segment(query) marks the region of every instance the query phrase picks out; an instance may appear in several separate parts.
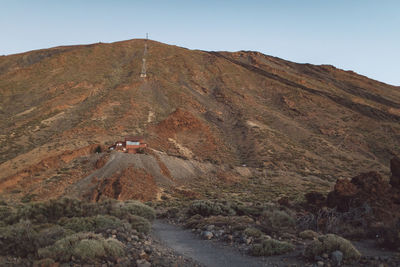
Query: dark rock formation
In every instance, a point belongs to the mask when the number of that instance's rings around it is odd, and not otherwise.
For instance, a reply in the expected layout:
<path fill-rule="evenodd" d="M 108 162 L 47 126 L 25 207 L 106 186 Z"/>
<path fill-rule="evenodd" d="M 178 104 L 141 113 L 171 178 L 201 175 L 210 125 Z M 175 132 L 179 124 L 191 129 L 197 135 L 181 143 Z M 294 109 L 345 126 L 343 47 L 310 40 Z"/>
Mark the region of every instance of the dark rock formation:
<path fill-rule="evenodd" d="M 390 164 L 392 175 L 390 179 L 390 184 L 395 188 L 400 189 L 400 159 L 397 157 L 395 157 L 391 159 Z"/>

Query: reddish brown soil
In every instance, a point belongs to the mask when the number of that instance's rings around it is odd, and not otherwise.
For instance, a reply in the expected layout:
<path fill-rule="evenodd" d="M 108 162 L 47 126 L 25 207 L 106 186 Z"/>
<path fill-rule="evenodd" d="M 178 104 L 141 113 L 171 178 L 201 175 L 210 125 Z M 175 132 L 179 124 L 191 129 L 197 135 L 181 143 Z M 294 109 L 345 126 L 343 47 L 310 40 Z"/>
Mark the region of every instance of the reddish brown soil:
<path fill-rule="evenodd" d="M 144 80 L 139 77 L 144 40 L 131 40 L 109 44 L 60 47 L 0 57 L 0 191 L 12 198 L 18 198 L 26 194 L 54 195 L 53 191 L 60 195 L 71 181 L 83 177 L 95 166 L 90 157 L 87 162 L 74 162 L 81 154 L 74 149 L 92 144 L 109 145 L 127 135 L 144 135 L 151 148 L 163 151 L 171 155 L 219 164 L 243 165 L 281 173 L 280 180 L 286 181 L 286 173 L 295 173 L 306 182 L 319 179 L 333 184 L 337 178 L 350 178 L 353 174 L 374 170 L 386 177 L 390 171 L 386 163 L 395 155 L 400 155 L 400 88 L 369 79 L 352 72 L 325 65 L 298 64 L 252 51 L 243 51 L 232 53 L 191 50 L 150 41 L 148 59 L 149 76 Z M 168 177 L 168 170 L 160 165 L 164 175 Z M 72 150 L 65 155 L 64 150 Z M 47 180 L 55 181 L 43 184 Z"/>
<path fill-rule="evenodd" d="M 99 182 L 97 186 L 93 191 L 90 197 L 90 199 L 94 201 L 98 201 L 104 198 L 112 198 L 120 200 L 138 199 L 144 201 L 155 200 L 158 190 L 158 188 L 153 177 L 144 170 L 142 169 L 136 169 L 132 167 L 115 174 L 113 176 L 103 180 Z M 92 182 L 98 182 L 97 180 Z"/>

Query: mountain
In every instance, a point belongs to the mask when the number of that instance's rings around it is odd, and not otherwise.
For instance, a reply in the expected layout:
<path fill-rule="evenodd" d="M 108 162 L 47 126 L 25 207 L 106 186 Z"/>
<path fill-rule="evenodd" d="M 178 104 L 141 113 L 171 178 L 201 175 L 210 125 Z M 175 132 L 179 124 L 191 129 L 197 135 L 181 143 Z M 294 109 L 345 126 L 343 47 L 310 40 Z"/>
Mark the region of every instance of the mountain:
<path fill-rule="evenodd" d="M 83 185 L 90 186 L 92 191 L 83 195 L 97 199 L 101 192 L 117 198 L 122 194 L 146 199 L 160 196 L 160 185 L 173 184 L 173 192 L 206 194 L 206 187 L 218 181 L 220 185 L 239 183 L 242 187 L 267 190 L 273 186 L 282 188 L 272 196 L 277 197 L 284 193 L 292 194 L 317 189 L 328 191 L 335 180 L 341 177 L 351 177 L 362 171 L 373 170 L 389 176 L 388 162 L 395 154 L 400 155 L 400 88 L 379 82 L 349 71 L 341 70 L 329 65 L 298 64 L 252 51 L 226 52 L 212 52 L 186 49 L 148 40 L 147 62 L 148 78 L 140 78 L 141 64 L 145 40 L 136 39 L 113 43 L 58 47 L 0 57 L 0 192 L 3 197 L 45 199 L 75 192 Z M 94 154 L 98 146 L 103 149 L 127 135 L 139 135 L 144 137 L 150 148 L 149 155 L 110 155 L 106 153 Z M 140 178 L 129 188 L 142 188 L 144 192 L 123 193 L 121 186 L 132 182 L 122 178 L 126 176 Z M 144 162 L 158 163 L 158 169 L 154 169 Z M 115 166 L 112 173 L 104 166 Z M 258 177 L 257 183 L 250 182 L 252 177 Z M 118 162 L 126 162 L 123 167 L 118 167 Z M 94 175 L 96 168 L 103 171 Z M 187 182 L 185 177 L 196 177 Z M 196 185 L 203 190 L 195 190 Z M 185 192 L 178 191 L 184 187 Z"/>

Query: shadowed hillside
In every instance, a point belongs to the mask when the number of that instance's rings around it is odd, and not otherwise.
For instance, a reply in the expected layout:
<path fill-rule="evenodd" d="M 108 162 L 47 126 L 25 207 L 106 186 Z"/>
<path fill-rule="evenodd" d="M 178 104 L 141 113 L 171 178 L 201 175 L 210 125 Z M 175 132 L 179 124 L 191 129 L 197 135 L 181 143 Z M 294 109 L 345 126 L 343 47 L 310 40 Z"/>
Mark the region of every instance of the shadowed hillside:
<path fill-rule="evenodd" d="M 253 171 L 276 173 L 284 183 L 290 183 L 291 175 L 297 175 L 300 189 L 301 180 L 334 182 L 338 177 L 348 177 L 366 170 L 376 170 L 388 176 L 387 163 L 393 155 L 400 154 L 400 88 L 366 78 L 350 71 L 344 71 L 328 65 L 299 64 L 254 52 L 210 52 L 186 49 L 150 41 L 147 60 L 148 78 L 139 78 L 144 40 L 130 40 L 117 43 L 59 47 L 0 57 L 0 191 L 14 194 L 39 193 L 52 178 L 63 184 L 57 194 L 64 194 L 63 188 L 91 174 L 95 163 L 101 155 L 91 156 L 98 144 L 104 147 L 127 135 L 143 135 L 151 148 L 189 161 L 223 166 L 223 173 L 227 173 L 227 169 L 245 165 Z M 220 177 L 221 173 L 214 171 L 212 176 Z"/>

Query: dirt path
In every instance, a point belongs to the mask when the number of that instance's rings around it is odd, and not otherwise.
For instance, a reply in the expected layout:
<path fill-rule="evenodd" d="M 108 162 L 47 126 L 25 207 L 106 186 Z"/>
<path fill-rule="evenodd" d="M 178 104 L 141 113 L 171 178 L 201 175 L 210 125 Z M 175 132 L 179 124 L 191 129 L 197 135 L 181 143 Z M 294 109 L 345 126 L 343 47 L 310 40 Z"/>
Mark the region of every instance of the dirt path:
<path fill-rule="evenodd" d="M 222 244 L 211 241 L 200 239 L 189 230 L 185 230 L 181 228 L 164 222 L 157 219 L 153 224 L 153 228 L 152 233 L 153 237 L 159 240 L 167 246 L 185 257 L 191 258 L 200 264 L 200 265 L 212 267 L 237 267 L 244 266 L 248 267 L 257 266 L 287 266 L 291 264 L 296 263 L 296 259 L 295 255 L 276 256 L 267 258 L 261 257 L 251 257 L 246 255 L 242 255 L 240 252 L 229 246 L 225 246 Z"/>

